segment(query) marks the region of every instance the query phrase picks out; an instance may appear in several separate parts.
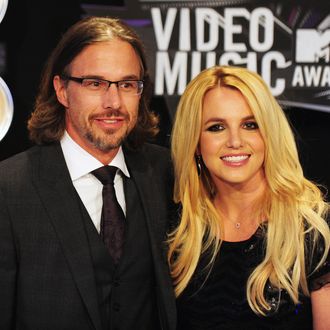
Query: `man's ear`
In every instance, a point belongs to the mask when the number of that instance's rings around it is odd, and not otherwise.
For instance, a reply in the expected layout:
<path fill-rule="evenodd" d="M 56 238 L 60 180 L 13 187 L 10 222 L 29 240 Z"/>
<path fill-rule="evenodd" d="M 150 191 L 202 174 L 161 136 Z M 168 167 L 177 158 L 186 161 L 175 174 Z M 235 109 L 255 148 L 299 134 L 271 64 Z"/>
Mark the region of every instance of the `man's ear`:
<path fill-rule="evenodd" d="M 67 94 L 66 85 L 65 87 L 65 82 L 61 79 L 59 75 L 55 75 L 53 79 L 53 84 L 56 94 L 58 101 L 66 108 L 68 107 Z"/>

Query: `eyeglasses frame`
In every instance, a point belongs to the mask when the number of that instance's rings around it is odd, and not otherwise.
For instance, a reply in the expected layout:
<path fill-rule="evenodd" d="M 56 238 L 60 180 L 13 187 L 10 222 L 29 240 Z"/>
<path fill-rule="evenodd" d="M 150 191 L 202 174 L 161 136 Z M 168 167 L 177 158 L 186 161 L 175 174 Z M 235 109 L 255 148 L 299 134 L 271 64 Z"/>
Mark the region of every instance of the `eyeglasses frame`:
<path fill-rule="evenodd" d="M 112 81 L 104 79 L 99 78 L 87 77 L 77 77 L 65 75 L 60 75 L 61 79 L 66 80 L 75 81 L 73 82 L 79 83 L 82 85 L 84 80 L 87 79 L 93 79 L 102 81 L 108 83 L 108 87 L 107 87 L 106 91 L 109 89 L 112 84 L 115 84 L 118 90 L 120 90 L 119 87 L 119 83 L 125 81 L 129 81 L 127 82 L 133 81 L 138 83 L 139 89 L 142 91 L 133 95 L 141 95 L 143 91 L 144 85 L 143 87 L 144 80 L 140 79 L 124 79 L 117 81 Z"/>

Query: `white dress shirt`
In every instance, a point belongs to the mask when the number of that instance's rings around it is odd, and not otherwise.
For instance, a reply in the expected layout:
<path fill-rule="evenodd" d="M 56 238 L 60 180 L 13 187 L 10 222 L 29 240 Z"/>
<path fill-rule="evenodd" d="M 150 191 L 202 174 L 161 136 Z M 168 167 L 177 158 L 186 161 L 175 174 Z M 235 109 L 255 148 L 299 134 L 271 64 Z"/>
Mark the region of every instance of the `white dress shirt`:
<path fill-rule="evenodd" d="M 100 226 L 102 206 L 102 192 L 103 186 L 101 182 L 92 174 L 90 172 L 104 165 L 76 143 L 69 135 L 66 131 L 60 141 L 64 156 L 73 184 L 92 220 L 98 232 L 100 232 Z M 130 177 L 125 161 L 123 152 L 121 146 L 118 152 L 112 161 L 108 165 L 119 167 L 114 180 L 114 185 L 117 199 L 126 216 L 126 208 L 123 184 L 123 175 Z"/>

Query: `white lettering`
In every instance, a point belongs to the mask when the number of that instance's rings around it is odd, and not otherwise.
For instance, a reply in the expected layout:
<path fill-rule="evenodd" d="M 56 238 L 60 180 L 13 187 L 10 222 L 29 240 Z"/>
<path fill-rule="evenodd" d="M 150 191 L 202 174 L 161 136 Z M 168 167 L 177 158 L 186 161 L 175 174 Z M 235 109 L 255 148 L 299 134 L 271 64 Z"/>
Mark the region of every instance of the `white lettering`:
<path fill-rule="evenodd" d="M 264 52 L 268 50 L 272 47 L 274 38 L 274 18 L 272 12 L 267 8 L 262 7 L 254 9 L 251 13 L 249 34 L 249 38 L 250 44 L 253 50 L 261 52 Z M 264 40 L 260 41 L 259 25 L 263 26 L 264 30 Z"/>
<path fill-rule="evenodd" d="M 167 95 L 174 95 L 175 86 L 177 85 L 177 94 L 181 95 L 183 92 L 187 83 L 187 63 L 188 57 L 186 52 L 176 52 L 173 60 L 172 69 L 169 58 L 169 53 L 165 52 L 158 52 L 156 58 L 155 83 L 155 95 L 163 95 L 165 92 L 164 82 L 166 83 L 167 91 Z"/>
<path fill-rule="evenodd" d="M 164 25 L 162 25 L 162 21 L 160 8 L 152 8 L 151 10 L 151 14 L 157 45 L 158 49 L 164 51 L 168 49 L 174 25 L 177 12 L 177 8 L 169 8 L 167 12 L 167 14 Z"/>
<path fill-rule="evenodd" d="M 322 67 L 320 66 L 314 67 L 316 66 L 305 66 L 303 67 L 304 71 L 304 74 L 305 78 L 306 86 L 310 87 L 311 86 L 318 86 L 319 84 L 320 79 L 322 71 Z"/>
<path fill-rule="evenodd" d="M 304 77 L 303 73 L 302 68 L 301 66 L 296 66 L 295 70 L 294 71 L 292 82 L 292 84 L 290 84 L 294 87 L 298 87 L 296 86 L 303 87 L 304 85 Z"/>
<path fill-rule="evenodd" d="M 195 12 L 196 22 L 196 47 L 198 51 L 209 51 L 214 50 L 217 46 L 219 38 L 219 20 L 221 17 L 214 9 L 208 8 L 197 8 Z M 205 39 L 205 26 L 207 23 L 208 29 L 209 40 L 207 42 Z"/>
<path fill-rule="evenodd" d="M 328 63 L 330 62 L 330 29 L 327 30 L 322 33 L 322 32 L 312 29 L 298 29 L 296 32 L 296 63 L 318 63 L 321 59 Z"/>
<path fill-rule="evenodd" d="M 292 81 L 292 86 L 295 87 L 299 86 L 300 87 L 330 87 L 330 66 L 306 66 L 308 65 L 303 66 L 297 65 L 295 68 Z"/>
<path fill-rule="evenodd" d="M 201 70 L 201 52 L 194 51 L 191 55 L 192 55 L 191 66 L 191 79 L 198 75 Z"/>
<path fill-rule="evenodd" d="M 257 71 L 257 57 L 255 52 L 248 52 L 246 58 L 243 58 L 239 53 L 233 52 L 227 52 L 229 53 L 225 53 L 220 57 L 219 62 L 220 65 L 237 65 L 239 66 L 243 65 L 252 71 Z"/>
<path fill-rule="evenodd" d="M 322 76 L 321 87 L 323 87 L 330 86 L 330 66 L 325 66 L 327 67 L 324 67 L 323 75 Z"/>
<path fill-rule="evenodd" d="M 219 60 L 219 65 L 243 65 L 247 63 L 247 61 L 246 60 L 242 58 L 240 54 L 235 52 L 227 52 L 222 55 Z"/>
<path fill-rule="evenodd" d="M 206 68 L 209 68 L 215 65 L 216 65 L 216 52 L 208 52 L 206 55 Z"/>
<path fill-rule="evenodd" d="M 283 93 L 285 89 L 285 79 L 281 78 L 276 79 L 275 81 L 275 85 L 273 87 L 271 84 L 271 68 L 272 62 L 276 62 L 276 67 L 279 68 L 283 69 L 288 67 L 292 63 L 290 62 L 286 62 L 285 57 L 280 52 L 274 51 L 273 51 L 266 53 L 263 57 L 261 63 L 261 74 L 263 78 L 270 88 L 273 95 L 277 96 Z"/>
<path fill-rule="evenodd" d="M 224 51 L 230 51 L 243 52 L 247 51 L 247 46 L 243 43 L 234 43 L 233 36 L 234 38 L 234 34 L 242 34 L 242 25 L 235 25 L 233 21 L 234 17 L 243 17 L 249 20 L 250 16 L 249 12 L 244 8 L 225 8 L 224 13 L 225 22 L 224 39 Z"/>
<path fill-rule="evenodd" d="M 190 11 L 188 8 L 184 8 L 180 10 L 180 26 L 179 30 L 180 34 L 179 43 L 179 50 L 184 51 L 190 51 L 191 49 L 191 44 L 190 39 L 191 41 L 190 32 Z"/>

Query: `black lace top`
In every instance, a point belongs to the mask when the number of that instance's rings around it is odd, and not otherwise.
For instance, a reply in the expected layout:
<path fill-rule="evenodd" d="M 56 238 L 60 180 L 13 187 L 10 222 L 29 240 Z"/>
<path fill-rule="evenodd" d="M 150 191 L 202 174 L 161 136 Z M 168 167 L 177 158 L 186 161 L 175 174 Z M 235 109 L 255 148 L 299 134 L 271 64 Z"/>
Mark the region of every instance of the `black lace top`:
<path fill-rule="evenodd" d="M 191 330 L 254 329 L 258 330 L 265 329 L 312 329 L 311 303 L 309 297 L 301 296 L 301 303 L 295 307 L 285 290 L 277 290 L 268 285 L 265 290 L 266 297 L 272 308 L 267 317 L 257 316 L 248 305 L 246 297 L 246 285 L 248 277 L 253 269 L 260 263 L 264 255 L 264 234 L 260 228 L 249 240 L 238 242 L 223 242 L 218 256 L 208 277 L 204 267 L 208 260 L 207 256 L 202 256 L 193 278 L 188 286 L 177 300 L 178 314 L 178 330 Z M 310 290 L 315 290 L 330 282 L 330 262 L 328 258 L 319 271 L 308 278 Z M 308 268 L 314 266 L 318 257 L 316 253 L 311 264 Z"/>

